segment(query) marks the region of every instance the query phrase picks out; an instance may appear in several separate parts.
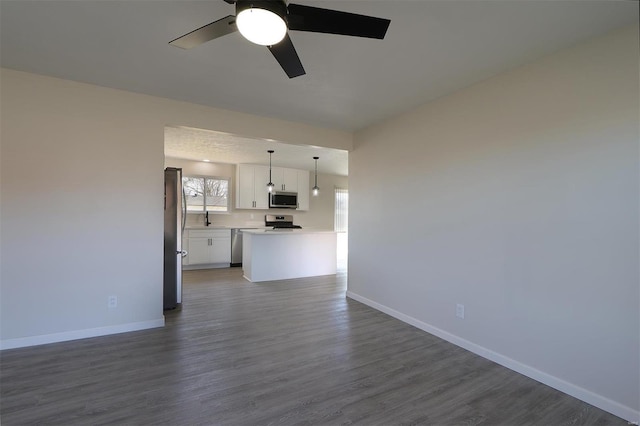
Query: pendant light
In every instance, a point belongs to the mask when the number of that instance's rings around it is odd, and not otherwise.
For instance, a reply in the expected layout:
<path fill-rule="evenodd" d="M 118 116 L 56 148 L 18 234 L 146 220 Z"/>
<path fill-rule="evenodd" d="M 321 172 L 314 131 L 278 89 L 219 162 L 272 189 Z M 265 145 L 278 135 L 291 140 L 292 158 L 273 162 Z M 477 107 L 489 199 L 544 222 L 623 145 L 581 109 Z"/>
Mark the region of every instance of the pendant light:
<path fill-rule="evenodd" d="M 313 196 L 318 196 L 319 192 L 319 188 L 317 184 L 317 160 L 320 158 L 316 156 L 312 158 L 315 160 L 315 176 L 314 187 L 312 188 L 312 192 Z"/>
<path fill-rule="evenodd" d="M 271 157 L 274 152 L 274 150 L 269 150 L 267 151 L 269 154 L 269 181 L 267 185 L 267 189 L 269 193 L 273 192 L 274 186 L 275 186 L 272 182 L 272 176 L 271 161 Z"/>

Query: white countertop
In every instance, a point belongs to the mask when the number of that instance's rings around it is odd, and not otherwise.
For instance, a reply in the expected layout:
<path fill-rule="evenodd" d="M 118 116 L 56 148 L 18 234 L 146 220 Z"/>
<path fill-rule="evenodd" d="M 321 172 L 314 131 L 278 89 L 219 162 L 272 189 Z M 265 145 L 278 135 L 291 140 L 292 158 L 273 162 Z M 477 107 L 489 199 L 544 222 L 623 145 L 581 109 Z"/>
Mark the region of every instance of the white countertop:
<path fill-rule="evenodd" d="M 227 226 L 213 225 L 207 226 L 201 225 L 197 225 L 195 226 L 185 226 L 185 230 L 192 230 L 190 229 L 198 230 L 217 229 L 229 229 L 231 228 Z"/>
<path fill-rule="evenodd" d="M 332 230 L 310 229 L 286 229 L 288 228 L 281 229 L 277 229 L 268 228 L 264 229 L 243 229 L 243 233 L 255 235 L 289 235 L 296 234 L 294 235 L 305 234 L 324 234 L 331 233 L 335 234 L 336 232 Z"/>
<path fill-rule="evenodd" d="M 198 230 L 221 229 L 271 229 L 272 227 L 267 228 L 263 226 L 261 227 L 257 226 L 233 225 L 212 225 L 208 226 L 200 225 L 187 225 L 184 230 Z"/>

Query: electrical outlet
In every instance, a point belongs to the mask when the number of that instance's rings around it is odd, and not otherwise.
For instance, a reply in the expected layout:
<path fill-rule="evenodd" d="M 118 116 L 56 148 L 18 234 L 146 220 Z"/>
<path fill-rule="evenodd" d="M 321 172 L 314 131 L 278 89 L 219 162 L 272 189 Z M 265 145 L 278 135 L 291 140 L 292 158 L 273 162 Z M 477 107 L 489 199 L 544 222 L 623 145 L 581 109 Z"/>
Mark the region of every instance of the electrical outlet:
<path fill-rule="evenodd" d="M 113 295 L 108 297 L 108 308 L 116 308 L 118 303 L 117 296 Z"/>
<path fill-rule="evenodd" d="M 465 313 L 465 309 L 463 304 L 456 304 L 456 317 L 463 319 L 464 319 Z"/>

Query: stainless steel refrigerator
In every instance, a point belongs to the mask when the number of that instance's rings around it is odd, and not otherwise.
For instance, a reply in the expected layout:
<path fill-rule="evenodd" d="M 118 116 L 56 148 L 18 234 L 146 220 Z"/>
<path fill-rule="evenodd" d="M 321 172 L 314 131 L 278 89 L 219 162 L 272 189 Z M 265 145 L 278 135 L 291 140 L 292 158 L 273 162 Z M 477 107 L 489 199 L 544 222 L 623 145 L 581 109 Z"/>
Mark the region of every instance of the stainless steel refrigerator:
<path fill-rule="evenodd" d="M 182 168 L 165 168 L 164 213 L 164 278 L 163 305 L 164 309 L 174 309 L 182 305 L 182 257 L 187 253 L 182 250 L 182 234 L 186 218 L 184 194 L 182 187 Z"/>

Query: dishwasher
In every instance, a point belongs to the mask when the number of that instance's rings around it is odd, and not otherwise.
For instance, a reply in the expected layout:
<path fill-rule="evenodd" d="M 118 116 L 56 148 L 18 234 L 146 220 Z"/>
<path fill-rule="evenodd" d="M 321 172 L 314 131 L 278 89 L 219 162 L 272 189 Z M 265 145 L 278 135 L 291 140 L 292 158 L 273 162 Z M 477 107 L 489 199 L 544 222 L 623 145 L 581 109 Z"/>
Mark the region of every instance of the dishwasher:
<path fill-rule="evenodd" d="M 237 228 L 233 228 L 231 231 L 231 260 L 230 267 L 237 267 L 242 266 L 242 250 L 243 252 L 242 243 L 243 236 L 242 229 Z"/>

